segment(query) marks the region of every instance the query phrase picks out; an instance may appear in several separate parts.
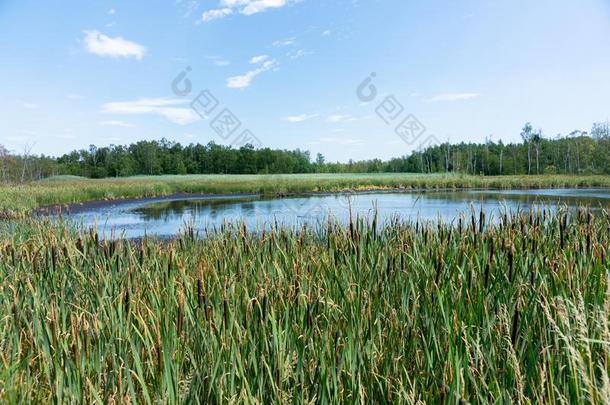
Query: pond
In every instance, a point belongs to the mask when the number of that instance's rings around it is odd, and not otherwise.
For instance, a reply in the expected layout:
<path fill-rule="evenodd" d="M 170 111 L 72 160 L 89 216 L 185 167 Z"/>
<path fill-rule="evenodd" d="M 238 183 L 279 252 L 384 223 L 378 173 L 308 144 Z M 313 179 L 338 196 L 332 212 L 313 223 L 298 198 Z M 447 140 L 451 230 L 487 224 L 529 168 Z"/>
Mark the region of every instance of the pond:
<path fill-rule="evenodd" d="M 492 190 L 401 192 L 372 192 L 304 195 L 273 199 L 252 195 L 224 196 L 186 196 L 95 204 L 86 204 L 81 207 L 73 207 L 69 215 L 63 214 L 64 218 L 86 227 L 95 226 L 107 237 L 139 238 L 145 235 L 170 236 L 177 234 L 188 225 L 199 231 L 217 228 L 225 221 L 234 222 L 243 221 L 249 229 L 262 229 L 277 224 L 288 226 L 299 226 L 305 223 L 314 225 L 327 220 L 329 215 L 342 222 L 348 222 L 350 208 L 353 216 L 370 215 L 376 207 L 381 222 L 397 215 L 404 220 L 441 220 L 447 222 L 455 221 L 460 214 L 483 208 L 489 218 L 498 217 L 501 212 L 527 211 L 531 208 L 546 208 L 554 211 L 560 206 L 570 207 L 587 206 L 597 209 L 610 207 L 610 189 L 546 189 L 542 190 Z"/>

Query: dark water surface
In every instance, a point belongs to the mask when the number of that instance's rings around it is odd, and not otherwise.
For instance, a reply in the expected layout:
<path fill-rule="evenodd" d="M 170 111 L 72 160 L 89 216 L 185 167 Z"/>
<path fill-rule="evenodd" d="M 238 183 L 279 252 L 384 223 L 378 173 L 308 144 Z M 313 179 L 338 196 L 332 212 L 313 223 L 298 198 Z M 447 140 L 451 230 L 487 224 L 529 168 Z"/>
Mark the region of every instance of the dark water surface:
<path fill-rule="evenodd" d="M 483 208 L 489 217 L 497 216 L 506 210 L 510 212 L 527 211 L 531 208 L 545 208 L 556 210 L 559 206 L 576 207 L 585 205 L 595 209 L 610 207 L 610 189 L 546 189 L 542 190 L 510 190 L 494 191 L 484 190 L 408 192 L 378 192 L 310 195 L 285 198 L 268 199 L 252 196 L 218 197 L 181 197 L 174 199 L 131 201 L 81 209 L 63 218 L 88 227 L 96 225 L 99 231 L 107 237 L 117 237 L 138 238 L 147 235 L 168 236 L 175 235 L 189 225 L 200 231 L 220 226 L 225 221 L 238 222 L 243 220 L 249 229 L 268 227 L 275 223 L 289 226 L 300 225 L 305 222 L 314 225 L 327 219 L 329 215 L 344 222 L 348 219 L 350 207 L 353 215 L 370 215 L 375 206 L 381 222 L 397 215 L 406 220 L 442 220 L 448 222 L 454 221 L 461 213 L 468 214 L 473 208 L 477 211 Z"/>

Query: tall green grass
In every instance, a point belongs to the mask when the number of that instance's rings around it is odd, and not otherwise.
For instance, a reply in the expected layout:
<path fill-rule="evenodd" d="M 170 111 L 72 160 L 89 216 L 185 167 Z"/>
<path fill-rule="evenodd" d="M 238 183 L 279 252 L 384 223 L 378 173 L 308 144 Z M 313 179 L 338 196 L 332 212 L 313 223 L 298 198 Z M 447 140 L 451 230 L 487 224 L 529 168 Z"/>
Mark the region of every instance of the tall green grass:
<path fill-rule="evenodd" d="M 179 193 L 251 193 L 274 195 L 285 193 L 375 189 L 430 189 L 483 188 L 507 189 L 514 188 L 591 187 L 610 187 L 610 176 L 514 176 L 490 177 L 441 174 L 424 175 L 420 174 L 385 174 L 316 174 L 294 175 L 203 175 L 177 176 L 149 176 L 101 180 L 60 178 L 20 185 L 0 185 L 0 219 L 22 217 L 34 209 L 46 205 L 80 203 L 95 200 L 109 200 L 163 196 Z"/>
<path fill-rule="evenodd" d="M 581 211 L 575 214 L 538 212 L 502 216 L 495 221 L 478 212 L 459 220 L 452 227 L 438 223 L 405 223 L 395 220 L 379 225 L 375 217 L 352 220 L 346 227 L 333 222 L 299 229 L 276 228 L 260 234 L 230 223 L 202 238 L 190 228 L 173 241 L 100 241 L 96 231 L 80 231 L 43 221 L 22 224 L 0 239 L 0 402 L 194 403 L 426 402 L 605 403 L 610 397 L 610 284 L 610 215 Z"/>

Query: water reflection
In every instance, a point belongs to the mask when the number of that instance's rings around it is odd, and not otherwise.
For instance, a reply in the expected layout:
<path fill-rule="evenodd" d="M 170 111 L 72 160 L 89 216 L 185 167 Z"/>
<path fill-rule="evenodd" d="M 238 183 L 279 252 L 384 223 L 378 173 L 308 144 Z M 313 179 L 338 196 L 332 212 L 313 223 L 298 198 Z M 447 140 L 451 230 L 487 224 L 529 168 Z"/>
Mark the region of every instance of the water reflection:
<path fill-rule="evenodd" d="M 72 218 L 86 226 L 97 224 L 101 231 L 109 235 L 113 229 L 117 234 L 132 238 L 150 234 L 168 236 L 176 234 L 187 224 L 198 230 L 217 228 L 225 221 L 236 222 L 242 221 L 251 229 L 256 228 L 261 229 L 274 224 L 297 226 L 305 222 L 312 224 L 325 221 L 330 215 L 340 221 L 347 222 L 350 210 L 354 216 L 370 215 L 375 206 L 382 221 L 397 215 L 404 220 L 440 220 L 451 222 L 461 213 L 470 212 L 471 208 L 478 210 L 482 207 L 488 213 L 488 217 L 498 217 L 500 212 L 508 211 L 513 212 L 528 210 L 533 207 L 545 207 L 552 211 L 560 204 L 570 207 L 587 206 L 597 209 L 610 206 L 610 189 L 563 189 L 559 190 L 526 190 L 492 191 L 485 190 L 424 192 L 358 193 L 298 196 L 287 198 L 268 199 L 250 196 L 238 197 L 193 198 L 147 202 L 138 201 L 89 210 L 74 214 Z"/>

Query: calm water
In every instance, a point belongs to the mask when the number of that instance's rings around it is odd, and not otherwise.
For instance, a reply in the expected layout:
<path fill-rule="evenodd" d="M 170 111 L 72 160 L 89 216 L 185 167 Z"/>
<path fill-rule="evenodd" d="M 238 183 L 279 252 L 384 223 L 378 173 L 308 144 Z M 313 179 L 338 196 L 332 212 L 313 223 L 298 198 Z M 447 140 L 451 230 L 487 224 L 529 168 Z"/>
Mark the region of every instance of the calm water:
<path fill-rule="evenodd" d="M 330 215 L 341 221 L 347 221 L 350 205 L 353 215 L 369 215 L 375 206 L 382 221 L 397 215 L 406 220 L 434 220 L 453 221 L 462 213 L 469 213 L 472 206 L 478 211 L 482 206 L 489 216 L 508 210 L 514 212 L 544 207 L 553 210 L 562 205 L 573 207 L 585 205 L 595 208 L 610 207 L 610 189 L 554 189 L 544 190 L 479 191 L 362 193 L 304 196 L 279 199 L 265 199 L 253 196 L 219 197 L 197 197 L 175 199 L 135 201 L 105 205 L 101 207 L 80 209 L 66 217 L 70 220 L 87 227 L 95 225 L 107 236 L 137 238 L 146 235 L 171 236 L 179 232 L 188 224 L 200 231 L 220 226 L 225 221 L 244 221 L 249 229 L 267 227 L 275 223 L 291 226 L 304 223 L 315 224 L 326 219 Z"/>

